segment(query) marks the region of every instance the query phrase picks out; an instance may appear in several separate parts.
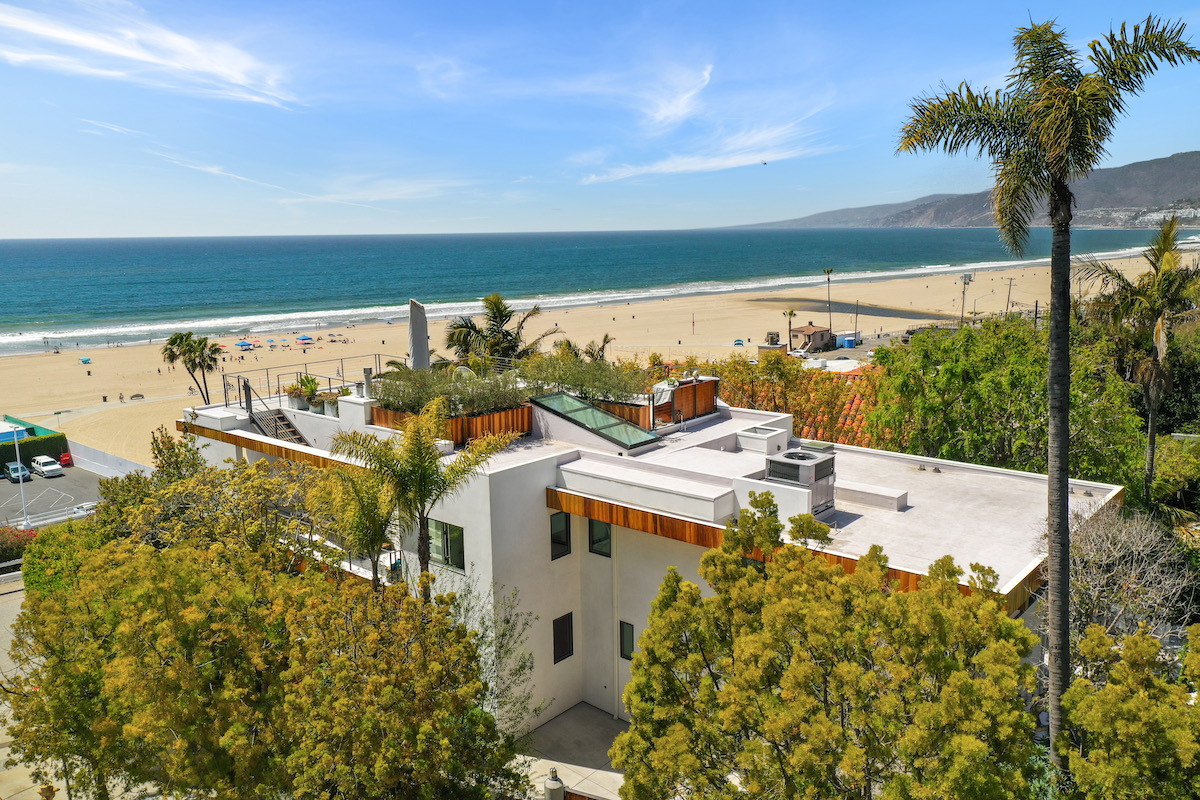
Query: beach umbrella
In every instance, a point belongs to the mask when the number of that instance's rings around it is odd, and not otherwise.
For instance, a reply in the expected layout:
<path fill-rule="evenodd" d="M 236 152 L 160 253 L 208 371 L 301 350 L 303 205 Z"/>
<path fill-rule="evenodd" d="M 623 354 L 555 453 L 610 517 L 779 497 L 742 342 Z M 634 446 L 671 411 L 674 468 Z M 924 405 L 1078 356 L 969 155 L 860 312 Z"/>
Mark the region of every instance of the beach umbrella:
<path fill-rule="evenodd" d="M 311 337 L 307 335 L 303 335 L 298 337 L 297 336 L 297 341 L 313 341 L 312 337 Z"/>
<path fill-rule="evenodd" d="M 267 342 L 269 343 L 273 343 L 276 341 L 273 339 L 268 339 Z"/>
<path fill-rule="evenodd" d="M 253 347 L 250 341 L 242 340 L 238 342 L 237 341 L 236 346 L 241 347 Z"/>

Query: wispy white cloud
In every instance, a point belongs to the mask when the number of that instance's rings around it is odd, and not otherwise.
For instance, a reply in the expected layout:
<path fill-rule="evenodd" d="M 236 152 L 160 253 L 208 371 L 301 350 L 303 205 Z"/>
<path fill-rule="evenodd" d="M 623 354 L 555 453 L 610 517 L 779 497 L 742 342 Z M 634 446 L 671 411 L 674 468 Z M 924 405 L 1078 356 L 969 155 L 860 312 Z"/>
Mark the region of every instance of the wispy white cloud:
<path fill-rule="evenodd" d="M 112 132 L 132 136 L 147 136 L 143 132 L 132 129 L 111 123 L 83 118 L 80 118 L 81 122 Z M 90 130 L 86 132 L 99 133 L 96 131 Z"/>
<path fill-rule="evenodd" d="M 457 59 L 441 56 L 437 56 L 420 61 L 415 66 L 422 88 L 442 100 L 449 100 L 457 94 L 465 82 L 468 72 L 467 66 Z"/>
<path fill-rule="evenodd" d="M 0 59 L 17 66 L 144 84 L 247 101 L 281 105 L 293 99 L 282 87 L 281 71 L 262 62 L 234 45 L 221 41 L 191 37 L 150 21 L 141 9 L 129 3 L 96 3 L 78 2 L 69 7 L 74 11 L 61 17 L 0 3 Z"/>
<path fill-rule="evenodd" d="M 283 203 L 328 203 L 366 208 L 379 211 L 393 211 L 375 204 L 393 201 L 405 201 L 434 198 L 469 185 L 465 181 L 432 177 L 406 179 L 353 176 L 339 179 L 331 184 L 330 191 L 319 194 L 300 191 L 284 186 L 240 175 L 220 166 L 200 163 L 168 152 L 150 150 L 146 151 L 179 167 L 282 192 L 290 196 L 278 200 Z"/>
<path fill-rule="evenodd" d="M 547 83 L 507 88 L 513 94 L 523 92 L 541 97 L 560 96 L 578 99 L 594 98 L 624 106 L 636 113 L 649 133 L 656 135 L 668 132 L 700 113 L 704 109 L 699 97 L 712 80 L 714 67 L 711 63 L 699 69 L 672 62 L 664 64 L 648 65 L 623 72 L 601 72 L 556 79 Z"/>
<path fill-rule="evenodd" d="M 643 164 L 624 164 L 583 178 L 581 184 L 589 184 L 617 181 L 646 175 L 712 172 L 833 151 L 835 146 L 812 144 L 812 135 L 803 130 L 797 122 L 784 125 L 748 129 L 713 140 L 686 153 L 672 154 L 658 160 Z"/>
<path fill-rule="evenodd" d="M 356 176 L 342 179 L 335 183 L 330 192 L 318 195 L 305 194 L 295 198 L 289 198 L 284 202 L 328 202 L 358 205 L 391 201 L 403 201 L 425 199 L 441 196 L 469 185 L 466 181 L 444 178 L 381 178 Z"/>
<path fill-rule="evenodd" d="M 601 146 L 577 153 L 567 158 L 567 162 L 574 165 L 584 167 L 600 165 L 607 159 L 611 152 L 612 148 L 607 146 Z"/>
<path fill-rule="evenodd" d="M 645 96 L 648 101 L 647 118 L 651 128 L 659 130 L 669 130 L 687 120 L 697 112 L 699 105 L 698 99 L 701 92 L 709 85 L 714 65 L 709 64 L 699 74 L 689 71 L 674 69 L 665 74 L 658 85 L 648 87 Z"/>

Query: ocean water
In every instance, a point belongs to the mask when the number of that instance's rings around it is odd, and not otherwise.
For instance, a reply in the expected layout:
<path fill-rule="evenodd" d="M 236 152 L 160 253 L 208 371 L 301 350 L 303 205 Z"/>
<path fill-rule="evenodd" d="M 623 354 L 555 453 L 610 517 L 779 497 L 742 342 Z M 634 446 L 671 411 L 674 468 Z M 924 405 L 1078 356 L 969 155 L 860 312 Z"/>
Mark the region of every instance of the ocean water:
<path fill-rule="evenodd" d="M 203 334 L 249 334 L 406 317 L 409 297 L 423 301 L 432 317 L 472 313 L 480 297 L 498 291 L 523 308 L 535 302 L 549 308 L 692 294 L 824 283 L 823 269 L 833 268 L 833 280 L 860 280 L 881 275 L 961 270 L 964 264 L 983 269 L 1016 260 L 1000 245 L 993 229 L 837 230 L 754 230 L 446 235 L 188 238 L 0 241 L 5 292 L 0 293 L 0 354 L 40 351 L 51 347 L 159 340 L 180 329 Z M 1080 230 L 1073 233 L 1073 251 L 1113 254 L 1145 246 L 1150 230 Z M 1048 256 L 1049 230 L 1035 229 L 1024 259 Z"/>

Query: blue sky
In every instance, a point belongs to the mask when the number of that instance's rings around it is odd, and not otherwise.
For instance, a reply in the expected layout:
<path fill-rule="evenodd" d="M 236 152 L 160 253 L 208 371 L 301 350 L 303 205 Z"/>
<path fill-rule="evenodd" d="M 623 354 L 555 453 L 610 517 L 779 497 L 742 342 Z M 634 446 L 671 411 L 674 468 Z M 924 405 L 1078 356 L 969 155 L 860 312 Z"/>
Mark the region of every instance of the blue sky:
<path fill-rule="evenodd" d="M 730 225 L 790 218 L 833 208 L 906 200 L 930 193 L 984 190 L 989 185 L 988 166 L 973 159 L 894 155 L 895 138 L 913 97 L 947 84 L 998 85 L 1011 64 L 1011 34 L 1021 24 L 1054 16 L 1081 45 L 1125 20 L 1143 19 L 1150 9 L 1105 2 L 962 3 L 652 2 L 313 2 L 125 2 L 121 0 L 45 0 L 0 5 L 0 237 L 415 233 L 684 228 Z M 1159 72 L 1122 122 L 1110 147 L 1110 166 L 1198 148 L 1200 64 Z M 1200 43 L 1200 5 L 1162 2 L 1152 12 L 1187 22 Z"/>

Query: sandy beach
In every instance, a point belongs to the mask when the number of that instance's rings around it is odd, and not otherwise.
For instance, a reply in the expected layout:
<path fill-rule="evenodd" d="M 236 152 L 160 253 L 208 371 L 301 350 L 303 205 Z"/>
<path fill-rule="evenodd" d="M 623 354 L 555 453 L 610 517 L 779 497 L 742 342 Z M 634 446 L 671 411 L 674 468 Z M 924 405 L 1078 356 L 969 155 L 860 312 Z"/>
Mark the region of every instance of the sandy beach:
<path fill-rule="evenodd" d="M 788 323 L 782 312 L 796 310 L 793 325 L 832 325 L 835 330 L 860 330 L 868 344 L 878 336 L 933 322 L 958 321 L 964 300 L 958 273 L 831 284 L 831 315 L 824 287 L 677 297 L 636 303 L 553 310 L 530 322 L 529 332 L 554 331 L 547 343 L 565 336 L 583 345 L 611 333 L 610 357 L 645 359 L 654 351 L 670 361 L 688 357 L 721 358 L 735 352 L 752 353 L 770 330 L 786 335 Z M 200 397 L 188 394 L 191 380 L 184 370 L 170 371 L 160 357 L 161 339 L 148 344 L 92 349 L 76 349 L 0 358 L 0 408 L 7 414 L 63 432 L 73 441 L 148 465 L 150 432 L 162 424 L 171 429 L 184 410 L 198 403 Z M 407 356 L 407 326 L 381 323 L 334 329 L 311 329 L 254 335 L 263 346 L 242 354 L 233 346 L 240 336 L 214 338 L 230 352 L 222 366 L 228 375 L 271 368 L 272 379 L 268 385 L 264 372 L 255 373 L 260 393 L 286 368 L 334 377 L 340 372 L 361 378 L 362 357 L 379 352 L 395 358 Z M 1001 313 L 1010 301 L 1013 309 L 1045 308 L 1049 287 L 1048 265 L 978 271 L 966 292 L 965 315 Z M 431 345 L 443 352 L 445 320 L 430 322 Z M 222 374 L 208 375 L 214 401 L 222 400 Z M 296 335 L 322 337 L 304 350 L 294 344 Z M 1145 269 L 1141 258 L 1115 262 L 1133 271 Z M 293 346 L 271 350 L 266 340 L 288 338 Z M 325 337 L 334 332 L 347 334 L 346 343 L 332 343 Z M 733 347 L 734 339 L 742 339 L 749 347 Z"/>

